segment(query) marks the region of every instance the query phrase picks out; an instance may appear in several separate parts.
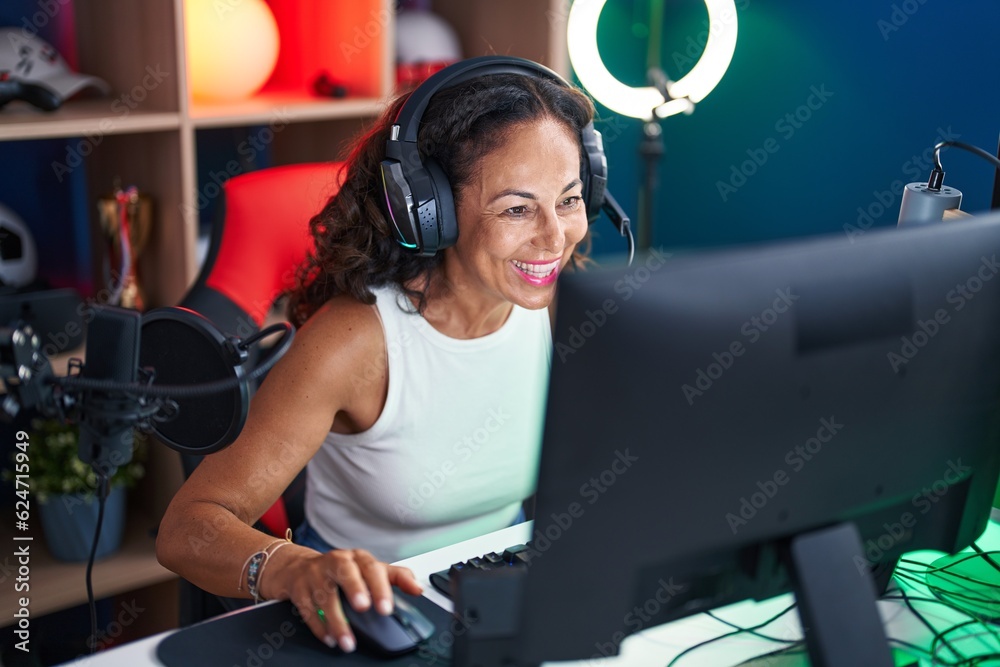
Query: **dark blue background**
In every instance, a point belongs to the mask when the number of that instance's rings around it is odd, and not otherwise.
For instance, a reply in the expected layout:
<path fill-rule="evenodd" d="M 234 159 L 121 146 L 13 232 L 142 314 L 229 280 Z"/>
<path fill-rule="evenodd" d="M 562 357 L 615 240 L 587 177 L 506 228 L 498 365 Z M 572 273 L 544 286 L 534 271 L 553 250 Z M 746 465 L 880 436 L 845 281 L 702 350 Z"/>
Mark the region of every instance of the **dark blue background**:
<path fill-rule="evenodd" d="M 906 163 L 938 141 L 939 127 L 960 135 L 960 139 L 995 153 L 1000 132 L 1000 53 L 996 46 L 1000 23 L 1000 3 L 982 0 L 791 2 L 787 0 L 738 0 L 739 37 L 732 65 L 717 89 L 689 116 L 675 116 L 662 120 L 666 152 L 659 165 L 660 183 L 653 245 L 692 247 L 757 241 L 768 238 L 842 232 L 845 224 L 857 224 L 859 206 L 867 210 L 893 182 L 918 180 Z M 609 0 L 599 24 L 599 45 L 608 69 L 629 85 L 644 85 L 649 0 Z M 609 125 L 612 138 L 607 144 L 611 189 L 634 219 L 637 215 L 637 188 L 643 176 L 637 152 L 642 121 L 626 119 Z M 667 3 L 661 60 L 671 78 L 680 78 L 689 37 L 697 43 L 708 16 L 702 1 L 678 0 Z M 942 153 L 948 184 L 964 192 L 963 211 L 988 209 L 994 174 L 991 165 L 967 153 L 951 150 Z M 747 150 L 760 149 L 771 136 L 781 147 L 725 202 L 716 183 L 730 180 L 732 167 L 748 160 Z M 811 86 L 823 86 L 834 95 L 791 137 L 776 131 L 775 124 L 808 100 Z M 621 243 L 603 223 L 594 253 L 620 250 Z M 895 196 L 887 209 L 872 226 L 895 225 L 899 201 Z M 892 20 L 895 5 L 898 31 Z"/>
<path fill-rule="evenodd" d="M 995 45 L 1000 26 L 1000 3 L 983 0 L 909 0 L 902 2 L 859 0 L 817 3 L 770 0 L 737 0 L 740 34 L 733 63 L 719 87 L 691 114 L 662 120 L 666 152 L 659 165 L 660 182 L 653 244 L 671 247 L 698 247 L 822 233 L 843 233 L 844 225 L 857 223 L 860 207 L 878 212 L 878 196 L 895 182 L 916 180 L 907 163 L 933 145 L 942 129 L 993 152 L 1000 132 L 1000 56 Z M 59 184 L 50 163 L 65 157 L 65 141 L 0 142 L 0 201 L 14 207 L 37 233 L 43 274 L 59 283 L 89 280 L 85 170 L 79 168 Z M 644 84 L 649 0 L 609 0 L 600 24 L 600 45 L 609 69 L 632 86 Z M 642 174 L 637 152 L 642 122 L 625 118 L 615 119 L 601 107 L 611 174 L 611 188 L 633 219 L 638 216 L 638 187 Z M 667 3 L 661 60 L 672 78 L 683 76 L 689 49 L 700 41 L 707 15 L 701 0 L 674 0 Z M 988 208 L 993 177 L 990 166 L 971 155 L 949 150 L 944 156 L 948 184 L 963 190 L 967 212 Z M 718 185 L 772 137 L 780 148 L 724 202 Z M 776 123 L 805 103 L 814 85 L 834 93 L 792 137 L 775 130 Z M 71 9 L 67 7 L 39 32 L 72 59 Z M 39 9 L 33 0 L 9 0 L 0 5 L 0 24 L 16 25 Z M 605 222 L 596 226 L 595 254 L 617 252 L 623 247 Z M 889 193 L 887 210 L 872 219 L 875 226 L 894 225 L 899 199 Z M 199 151 L 199 167 L 225 162 L 230 152 L 216 145 L 218 156 Z M 886 32 L 884 25 L 891 25 L 895 6 L 898 29 Z M 199 136 L 200 146 L 217 143 Z"/>

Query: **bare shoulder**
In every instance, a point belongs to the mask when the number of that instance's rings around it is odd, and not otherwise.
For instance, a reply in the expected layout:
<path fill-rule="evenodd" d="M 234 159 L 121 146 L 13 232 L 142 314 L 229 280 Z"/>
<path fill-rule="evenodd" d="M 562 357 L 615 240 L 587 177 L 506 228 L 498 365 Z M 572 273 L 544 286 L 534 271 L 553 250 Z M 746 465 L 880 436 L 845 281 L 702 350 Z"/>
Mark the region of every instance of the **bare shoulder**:
<path fill-rule="evenodd" d="M 293 347 L 298 363 L 309 366 L 309 375 L 337 368 L 341 373 L 382 353 L 385 347 L 384 336 L 378 316 L 373 306 L 367 305 L 347 296 L 340 296 L 331 300 L 313 315 L 297 332 Z"/>
<path fill-rule="evenodd" d="M 336 406 L 327 428 L 343 432 L 358 432 L 371 426 L 380 414 L 384 402 L 388 380 L 385 336 L 375 308 L 344 295 L 331 300 L 312 316 L 298 333 L 284 370 L 289 373 L 289 378 L 303 379 L 312 386 L 311 390 L 326 395 L 326 405 Z M 300 400 L 309 400 L 299 393 Z"/>

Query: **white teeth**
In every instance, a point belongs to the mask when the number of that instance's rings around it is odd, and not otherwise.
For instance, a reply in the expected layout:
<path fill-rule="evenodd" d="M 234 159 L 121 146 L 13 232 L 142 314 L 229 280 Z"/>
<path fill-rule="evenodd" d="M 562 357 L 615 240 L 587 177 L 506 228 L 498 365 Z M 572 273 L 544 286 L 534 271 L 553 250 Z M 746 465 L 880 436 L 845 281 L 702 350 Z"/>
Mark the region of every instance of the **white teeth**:
<path fill-rule="evenodd" d="M 552 274 L 558 267 L 559 261 L 557 260 L 548 264 L 541 265 L 535 264 L 529 264 L 515 260 L 511 260 L 513 264 L 525 273 L 533 277 L 540 278 L 545 278 Z"/>

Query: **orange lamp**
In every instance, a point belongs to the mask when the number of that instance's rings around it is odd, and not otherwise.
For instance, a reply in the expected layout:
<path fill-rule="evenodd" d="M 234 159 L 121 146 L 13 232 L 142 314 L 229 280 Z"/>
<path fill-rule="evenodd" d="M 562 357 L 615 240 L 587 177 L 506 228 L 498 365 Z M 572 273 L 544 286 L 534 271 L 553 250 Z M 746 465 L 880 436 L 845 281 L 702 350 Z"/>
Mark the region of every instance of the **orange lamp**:
<path fill-rule="evenodd" d="M 189 85 L 193 98 L 208 101 L 233 101 L 248 97 L 257 92 L 269 78 L 276 65 L 279 51 L 279 32 L 273 13 L 263 0 L 185 0 L 185 27 Z"/>

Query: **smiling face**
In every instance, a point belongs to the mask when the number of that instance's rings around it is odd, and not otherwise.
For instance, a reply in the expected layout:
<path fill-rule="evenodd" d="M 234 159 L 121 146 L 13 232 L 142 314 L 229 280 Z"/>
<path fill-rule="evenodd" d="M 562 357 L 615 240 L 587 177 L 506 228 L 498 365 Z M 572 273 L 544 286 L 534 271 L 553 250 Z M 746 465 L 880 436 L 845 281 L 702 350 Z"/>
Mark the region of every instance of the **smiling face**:
<path fill-rule="evenodd" d="M 552 300 L 559 271 L 568 263 L 576 246 L 585 236 L 588 225 L 580 178 L 580 146 L 578 137 L 565 125 L 550 118 L 544 118 L 511 128 L 507 141 L 498 148 L 482 157 L 467 184 L 456 192 L 456 210 L 459 232 L 457 244 L 445 254 L 445 270 L 450 280 L 474 288 L 490 301 L 513 303 L 532 310 L 547 307 Z"/>

